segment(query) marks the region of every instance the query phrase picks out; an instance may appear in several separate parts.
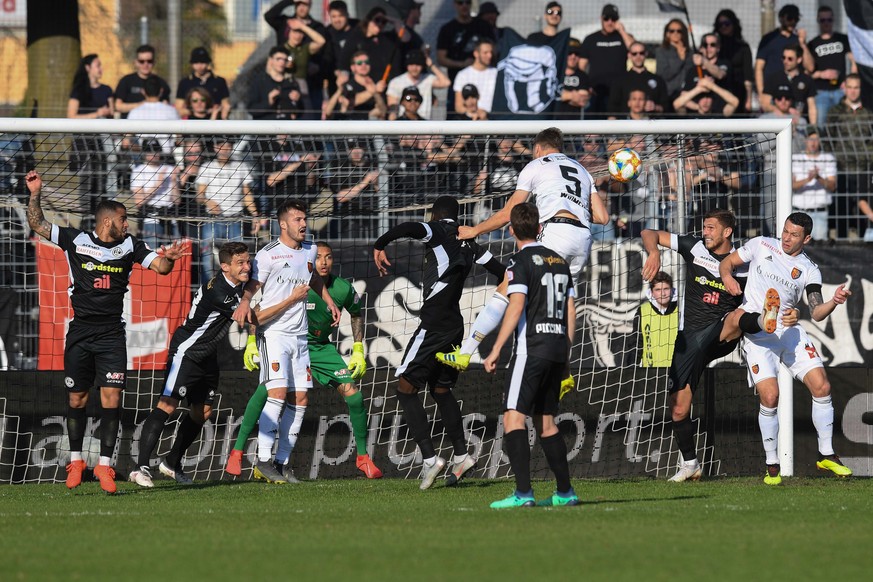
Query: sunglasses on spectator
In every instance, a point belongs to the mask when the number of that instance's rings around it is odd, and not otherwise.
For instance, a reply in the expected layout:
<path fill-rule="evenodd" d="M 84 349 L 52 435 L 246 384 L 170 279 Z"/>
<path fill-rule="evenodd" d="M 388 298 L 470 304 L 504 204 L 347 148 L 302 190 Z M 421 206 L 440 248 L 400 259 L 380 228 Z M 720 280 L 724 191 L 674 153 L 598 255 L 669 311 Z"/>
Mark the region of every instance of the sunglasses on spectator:
<path fill-rule="evenodd" d="M 669 29 L 668 28 L 667 33 L 672 34 L 682 33 L 684 31 L 681 29 Z"/>
<path fill-rule="evenodd" d="M 203 98 L 199 97 L 195 97 L 190 99 L 190 101 L 193 103 L 203 102 L 207 101 Z"/>
<path fill-rule="evenodd" d="M 455 4 L 460 5 L 471 5 L 472 1 L 473 0 L 455 0 Z"/>
<path fill-rule="evenodd" d="M 819 18 L 818 21 L 820 23 L 833 23 L 834 19 L 832 18 Z"/>
<path fill-rule="evenodd" d="M 551 8 L 546 10 L 546 14 L 549 15 L 556 15 L 560 16 L 563 12 L 559 9 L 555 9 Z"/>
<path fill-rule="evenodd" d="M 412 101 L 420 103 L 421 99 L 411 95 L 404 96 L 404 100 L 408 102 L 412 102 Z"/>
<path fill-rule="evenodd" d="M 154 59 L 137 59 L 137 62 L 141 64 L 152 64 L 154 63 Z"/>
<path fill-rule="evenodd" d="M 793 55 L 786 55 L 782 56 L 782 58 L 783 61 L 792 61 L 797 60 L 797 57 Z"/>
<path fill-rule="evenodd" d="M 721 20 L 717 22 L 717 26 L 720 27 L 732 26 L 733 22 L 730 20 Z"/>
<path fill-rule="evenodd" d="M 646 51 L 634 51 L 629 53 L 632 56 L 642 56 L 646 55 Z"/>
<path fill-rule="evenodd" d="M 352 62 L 354 63 L 352 64 L 359 65 L 369 65 L 371 61 L 367 60 L 357 60 Z"/>
<path fill-rule="evenodd" d="M 711 47 L 718 48 L 718 43 L 712 42 L 707 42 L 702 44 L 705 47 Z"/>
<path fill-rule="evenodd" d="M 609 16 L 605 16 L 601 19 L 605 22 L 614 22 L 618 21 L 618 18 L 613 17 Z"/>
<path fill-rule="evenodd" d="M 374 18 L 372 22 L 377 25 L 380 26 L 384 26 L 387 22 L 386 18 L 378 17 Z"/>
<path fill-rule="evenodd" d="M 789 100 L 790 102 L 791 98 L 787 96 L 780 96 L 773 99 L 776 101 Z"/>

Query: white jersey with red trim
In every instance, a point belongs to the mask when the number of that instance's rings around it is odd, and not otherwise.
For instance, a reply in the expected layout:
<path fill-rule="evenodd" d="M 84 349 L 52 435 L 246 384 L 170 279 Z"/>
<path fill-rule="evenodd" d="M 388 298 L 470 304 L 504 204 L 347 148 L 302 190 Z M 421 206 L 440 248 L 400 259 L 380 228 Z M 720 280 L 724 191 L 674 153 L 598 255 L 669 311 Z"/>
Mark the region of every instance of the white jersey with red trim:
<path fill-rule="evenodd" d="M 763 308 L 766 293 L 769 288 L 776 289 L 779 294 L 782 308 L 794 308 L 802 302 L 803 293 L 807 286 L 814 284 L 822 285 L 821 273 L 817 265 L 803 252 L 795 256 L 788 255 L 782 249 L 782 244 L 778 239 L 766 237 L 757 237 L 748 241 L 737 251 L 741 259 L 749 264 L 748 278 L 744 293 L 744 301 L 742 308 L 749 312 L 760 312 Z M 781 333 L 782 327 L 781 316 L 778 320 L 777 333 Z"/>
<path fill-rule="evenodd" d="M 591 222 L 590 209 L 591 196 L 596 194 L 596 187 L 592 176 L 578 161 L 563 154 L 549 154 L 530 161 L 519 174 L 516 189 L 530 192 L 539 211 L 541 224 L 562 211 L 568 211 L 577 217 L 588 228 Z"/>
<path fill-rule="evenodd" d="M 286 299 L 297 286 L 310 284 L 317 254 L 316 245 L 308 241 L 303 242 L 300 249 L 293 249 L 276 239 L 256 253 L 251 277 L 261 284 L 262 298 L 260 304 L 262 310 L 275 305 Z M 287 308 L 283 313 L 259 328 L 259 332 L 271 332 L 289 335 L 306 335 L 308 330 L 308 322 L 305 295 L 304 299 Z"/>

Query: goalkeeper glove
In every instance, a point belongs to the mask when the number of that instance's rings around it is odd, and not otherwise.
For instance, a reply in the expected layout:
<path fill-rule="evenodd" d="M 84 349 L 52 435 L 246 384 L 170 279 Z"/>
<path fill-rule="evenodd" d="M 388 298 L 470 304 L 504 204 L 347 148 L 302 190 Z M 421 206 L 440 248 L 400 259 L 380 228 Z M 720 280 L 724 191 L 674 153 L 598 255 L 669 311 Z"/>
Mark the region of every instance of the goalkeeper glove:
<path fill-rule="evenodd" d="M 348 368 L 352 373 L 351 377 L 355 380 L 359 379 L 365 374 L 367 367 L 364 354 L 364 347 L 362 342 L 355 342 L 353 345 L 353 349 L 352 354 L 348 363 Z"/>
<path fill-rule="evenodd" d="M 571 374 L 561 382 L 560 386 L 559 401 L 563 399 L 569 392 L 573 390 L 575 386 L 575 382 L 574 378 Z"/>
<path fill-rule="evenodd" d="M 247 341 L 243 357 L 244 366 L 248 371 L 252 371 L 258 369 L 260 360 L 255 335 L 249 335 Z"/>

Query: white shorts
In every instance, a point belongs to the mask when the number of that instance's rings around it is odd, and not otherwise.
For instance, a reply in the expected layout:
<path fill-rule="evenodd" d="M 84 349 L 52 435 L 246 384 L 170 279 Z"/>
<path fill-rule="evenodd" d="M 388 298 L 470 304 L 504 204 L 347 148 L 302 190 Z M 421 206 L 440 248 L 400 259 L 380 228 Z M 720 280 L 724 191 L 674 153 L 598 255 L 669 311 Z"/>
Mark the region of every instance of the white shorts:
<path fill-rule="evenodd" d="M 575 281 L 588 261 L 592 243 L 590 229 L 563 223 L 548 223 L 543 225 L 542 235 L 539 240 L 544 246 L 556 252 L 568 262 L 572 277 Z"/>
<path fill-rule="evenodd" d="M 265 385 L 269 389 L 286 387 L 290 391 L 305 391 L 313 387 L 310 360 L 306 334 L 298 336 L 279 334 L 271 334 L 267 335 L 259 333 L 257 337 L 261 360 L 260 369 L 260 383 Z"/>
<path fill-rule="evenodd" d="M 746 357 L 750 381 L 754 384 L 766 379 L 777 377 L 780 361 L 786 365 L 795 378 L 802 381 L 806 374 L 813 368 L 823 367 L 823 363 L 814 344 L 800 325 L 784 328 L 781 334 L 767 334 L 763 332 L 746 336 L 743 347 Z"/>

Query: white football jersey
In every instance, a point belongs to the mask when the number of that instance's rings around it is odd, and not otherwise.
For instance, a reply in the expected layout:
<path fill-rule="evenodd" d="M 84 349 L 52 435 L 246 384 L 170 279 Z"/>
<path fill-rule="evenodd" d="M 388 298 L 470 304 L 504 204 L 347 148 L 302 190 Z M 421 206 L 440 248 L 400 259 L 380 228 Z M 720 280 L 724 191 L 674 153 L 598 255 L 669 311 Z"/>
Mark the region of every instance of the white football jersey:
<path fill-rule="evenodd" d="M 578 161 L 563 154 L 549 154 L 530 161 L 519 174 L 516 189 L 531 192 L 539 211 L 541 223 L 553 217 L 559 212 L 565 210 L 575 215 L 585 226 L 590 228 L 590 198 L 597 192 L 592 176 Z"/>
<path fill-rule="evenodd" d="M 801 304 L 803 292 L 809 284 L 822 284 L 820 269 L 803 252 L 796 256 L 790 256 L 783 252 L 781 243 L 778 239 L 766 237 L 755 237 L 737 250 L 741 259 L 749 264 L 748 278 L 744 293 L 744 301 L 742 308 L 749 312 L 760 312 L 763 308 L 766 292 L 770 287 L 776 289 L 781 299 L 781 310 L 785 308 L 793 308 Z M 782 331 L 782 322 L 780 316 L 778 320 L 777 333 Z"/>
<path fill-rule="evenodd" d="M 313 273 L 317 253 L 316 245 L 309 241 L 303 242 L 301 249 L 293 249 L 276 239 L 256 253 L 251 277 L 261 284 L 262 298 L 260 304 L 262 309 L 278 304 L 289 296 L 295 287 L 309 284 Z M 306 335 L 308 330 L 308 321 L 305 298 L 287 309 L 279 316 L 261 327 L 258 331 L 279 333 L 289 335 Z"/>

